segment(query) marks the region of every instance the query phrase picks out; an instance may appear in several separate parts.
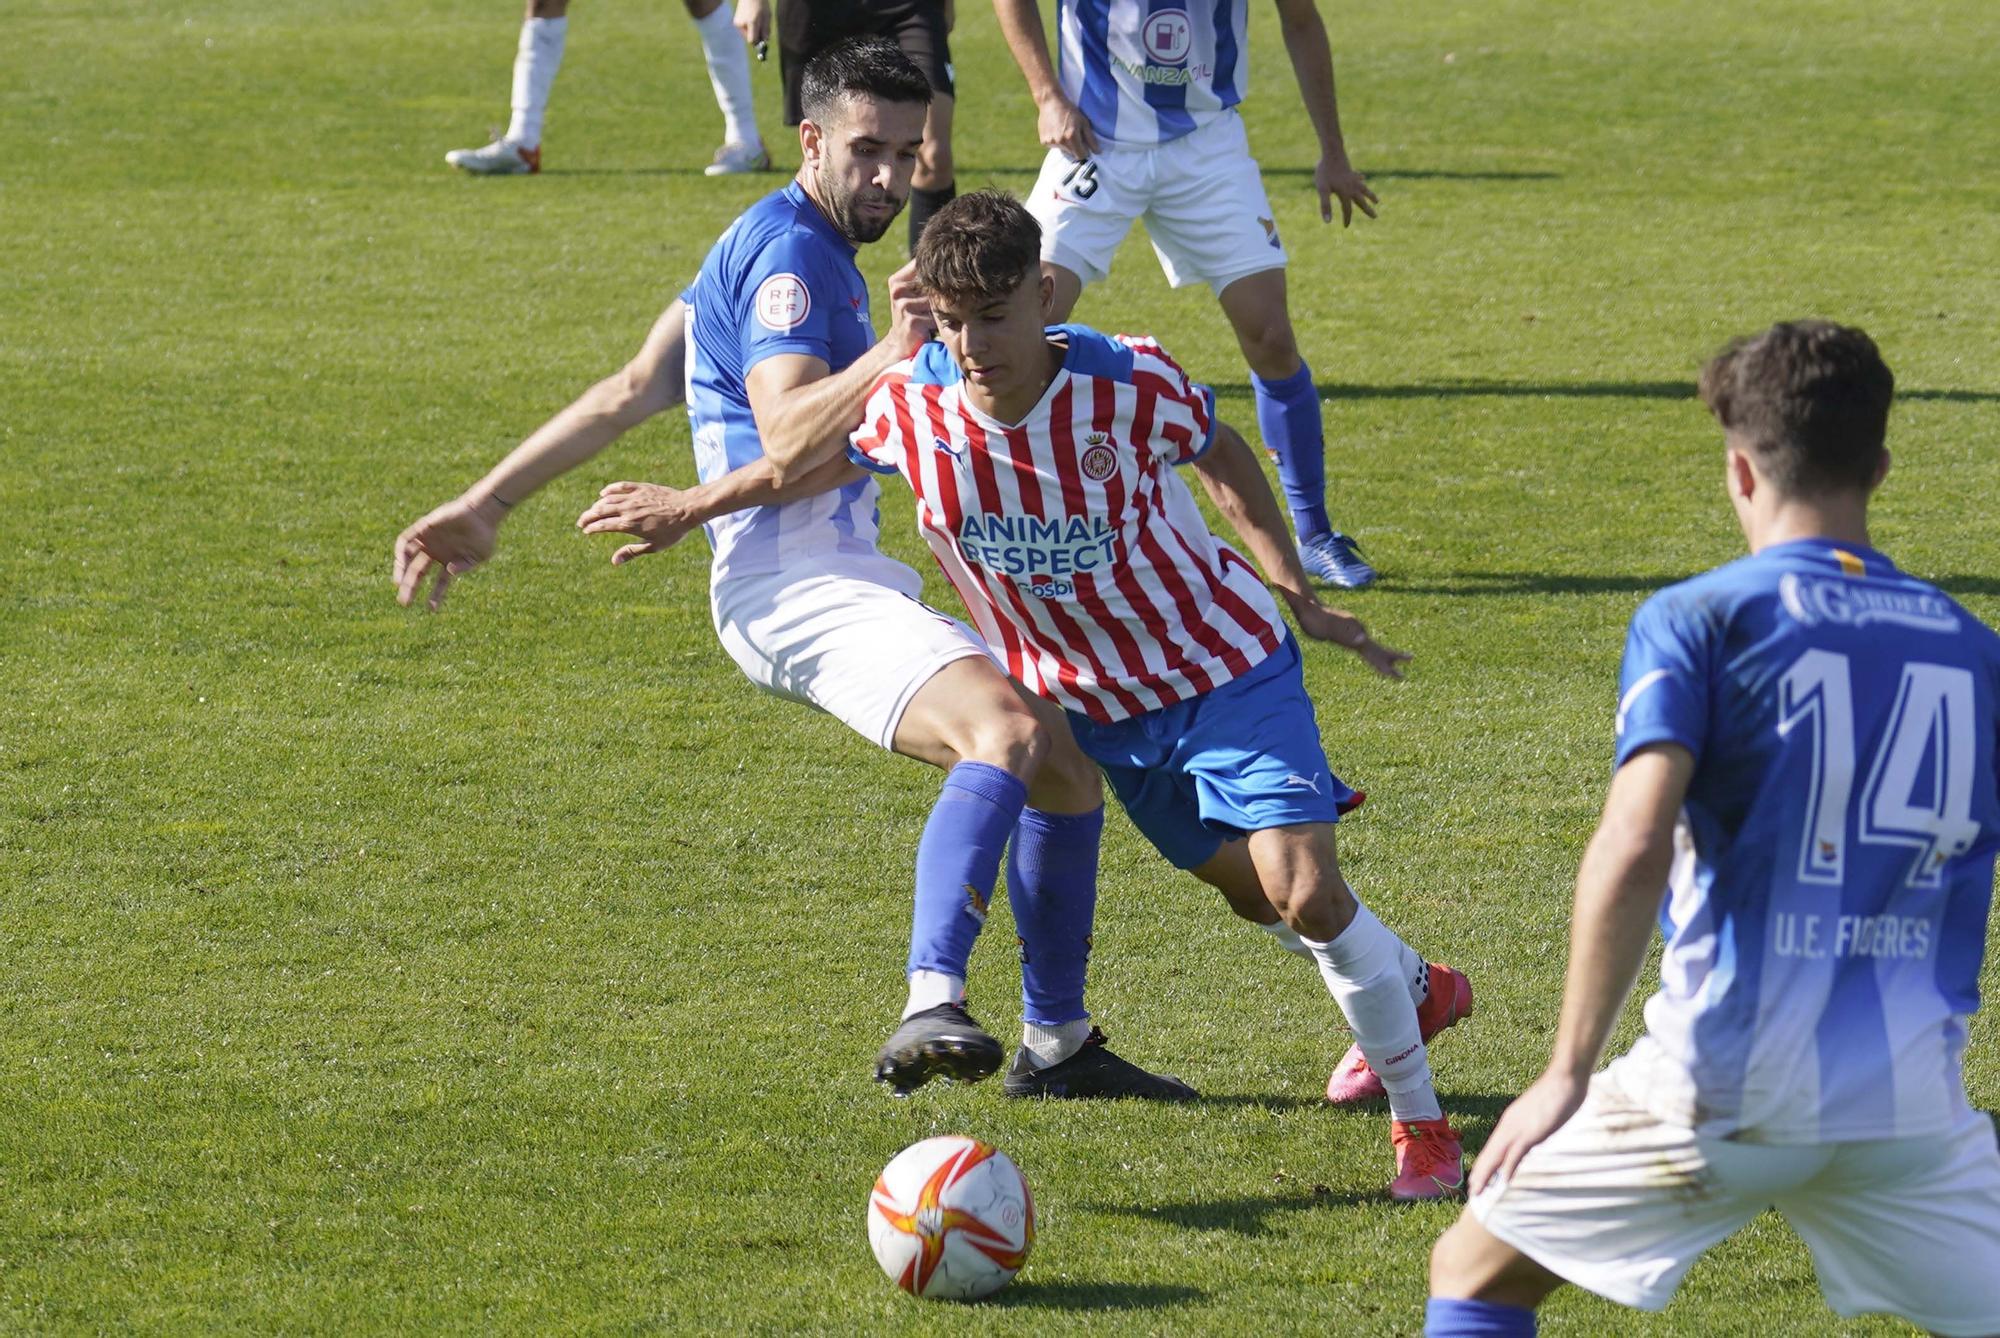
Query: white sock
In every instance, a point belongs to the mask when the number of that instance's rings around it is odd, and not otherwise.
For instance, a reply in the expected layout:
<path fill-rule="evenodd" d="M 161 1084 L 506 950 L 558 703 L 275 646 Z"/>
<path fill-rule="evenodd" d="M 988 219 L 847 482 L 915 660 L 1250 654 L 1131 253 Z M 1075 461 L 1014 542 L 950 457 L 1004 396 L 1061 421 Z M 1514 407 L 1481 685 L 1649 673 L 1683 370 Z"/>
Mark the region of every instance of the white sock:
<path fill-rule="evenodd" d="M 1430 967 L 1421 956 L 1398 938 L 1398 942 L 1401 947 L 1401 967 L 1407 979 L 1413 1004 L 1420 1007 L 1430 996 Z"/>
<path fill-rule="evenodd" d="M 732 23 L 732 7 L 724 2 L 704 18 L 694 20 L 701 41 L 715 99 L 725 119 L 724 142 L 761 148 L 762 142 L 755 120 L 750 64 L 746 45 Z"/>
<path fill-rule="evenodd" d="M 511 104 L 512 115 L 506 139 L 524 148 L 539 148 L 546 107 L 551 88 L 562 59 L 567 23 L 566 17 L 556 18 L 529 18 L 523 22 L 513 73 Z"/>
<path fill-rule="evenodd" d="M 1260 924 L 1259 928 L 1270 934 L 1280 947 L 1288 952 L 1309 958 L 1313 955 L 1296 931 L 1281 919 L 1267 924 Z"/>
<path fill-rule="evenodd" d="M 1092 1025 L 1088 1016 L 1081 1019 L 1049 1026 L 1023 1021 L 1023 1049 L 1034 1068 L 1041 1069 L 1059 1063 L 1080 1051 L 1091 1033 Z"/>
<path fill-rule="evenodd" d="M 914 1014 L 948 1003 L 962 1003 L 965 991 L 963 978 L 943 972 L 921 969 L 909 973 L 909 997 L 902 1016 L 905 1020 Z"/>
<path fill-rule="evenodd" d="M 1440 1118 L 1441 1110 L 1431 1080 L 1426 1051 L 1421 1038 L 1403 954 L 1415 955 L 1363 905 L 1359 905 L 1352 923 L 1330 942 L 1301 939 L 1319 965 L 1321 975 L 1349 1023 L 1365 1058 L 1384 1083 L 1394 1118 L 1405 1121 Z"/>

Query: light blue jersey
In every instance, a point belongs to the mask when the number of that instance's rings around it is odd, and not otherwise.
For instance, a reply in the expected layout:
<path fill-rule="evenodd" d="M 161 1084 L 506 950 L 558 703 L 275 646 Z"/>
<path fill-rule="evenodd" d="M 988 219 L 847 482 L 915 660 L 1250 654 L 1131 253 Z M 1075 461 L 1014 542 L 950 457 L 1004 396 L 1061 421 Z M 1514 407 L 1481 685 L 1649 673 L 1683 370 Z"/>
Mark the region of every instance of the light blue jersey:
<path fill-rule="evenodd" d="M 1633 618 L 1622 671 L 1616 756 L 1621 764 L 1648 744 L 1679 743 L 1695 757 L 1662 926 L 1666 941 L 1660 990 L 1646 1005 L 1647 1036 L 1617 1066 L 1621 1082 L 1659 1117 L 1706 1135 L 1785 1144 L 1931 1136 L 1954 1129 L 1967 1108 L 1959 1062 L 1978 991 L 2000 827 L 1996 700 L 2000 700 L 2000 637 L 1931 585 L 1905 575 L 1873 549 L 1809 539 L 1777 546 L 1658 593 Z"/>
<path fill-rule="evenodd" d="M 686 397 L 698 470 L 705 483 L 760 458 L 764 452 L 747 397 L 746 378 L 757 362 L 782 353 L 817 357 L 836 373 L 853 363 L 875 342 L 865 281 L 854 263 L 855 248 L 837 232 L 796 181 L 748 208 L 712 247 L 694 282 L 681 296 L 687 304 Z M 736 512 L 704 526 L 713 549 L 712 583 L 737 575 L 849 570 L 853 560 L 877 557 L 879 490 L 873 480 L 863 480 L 817 497 Z"/>
<path fill-rule="evenodd" d="M 1164 143 L 1188 134 L 1240 103 L 1248 78 L 1247 0 L 1058 0 L 1059 77 L 1065 93 L 1085 115 L 1099 140 L 1112 148 L 1144 147 Z"/>

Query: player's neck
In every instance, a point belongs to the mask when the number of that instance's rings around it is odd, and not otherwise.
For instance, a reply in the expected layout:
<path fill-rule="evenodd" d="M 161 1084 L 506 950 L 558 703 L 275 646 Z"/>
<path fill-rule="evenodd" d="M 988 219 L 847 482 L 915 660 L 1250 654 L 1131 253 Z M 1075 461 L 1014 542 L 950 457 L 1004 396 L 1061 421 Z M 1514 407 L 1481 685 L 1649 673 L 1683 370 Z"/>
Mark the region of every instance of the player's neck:
<path fill-rule="evenodd" d="M 1821 540 L 1873 548 L 1868 533 L 1866 502 L 1789 502 L 1776 507 L 1771 513 L 1754 519 L 1748 537 L 1753 554 L 1780 544 L 1806 540 Z"/>
<path fill-rule="evenodd" d="M 817 182 L 817 174 L 812 172 L 809 165 L 801 167 L 794 180 L 809 201 L 835 233 L 840 235 L 851 247 L 855 245 L 846 235 L 835 220 L 835 216 L 821 196 Z"/>
<path fill-rule="evenodd" d="M 979 412 L 1000 423 L 1015 425 L 1022 423 L 1042 399 L 1061 370 L 1066 356 L 1066 349 L 1060 345 L 1043 340 L 1044 356 L 1037 375 L 1029 377 L 1017 387 L 996 393 L 970 380 L 965 383 L 965 396 Z"/>

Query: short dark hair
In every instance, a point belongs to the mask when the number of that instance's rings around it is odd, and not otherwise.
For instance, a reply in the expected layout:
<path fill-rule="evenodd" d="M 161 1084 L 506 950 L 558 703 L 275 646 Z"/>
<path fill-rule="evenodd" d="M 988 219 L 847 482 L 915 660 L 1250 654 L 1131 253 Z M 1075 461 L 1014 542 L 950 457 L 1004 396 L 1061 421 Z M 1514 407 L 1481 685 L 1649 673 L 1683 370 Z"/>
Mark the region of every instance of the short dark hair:
<path fill-rule="evenodd" d="M 913 103 L 928 106 L 933 94 L 925 74 L 893 40 L 877 36 L 860 36 L 842 40 L 809 58 L 801 74 L 800 108 L 804 118 L 823 125 L 831 118 L 840 102 L 848 98 L 870 98 L 893 103 Z"/>
<path fill-rule="evenodd" d="M 1039 262 L 1041 228 L 1020 202 L 1001 190 L 983 189 L 960 196 L 943 206 L 926 225 L 915 250 L 918 283 L 930 296 L 980 305 L 1006 298 Z"/>
<path fill-rule="evenodd" d="M 1808 497 L 1872 486 L 1883 456 L 1894 378 L 1871 338 L 1861 330 L 1821 320 L 1782 322 L 1759 334 L 1736 339 L 1704 366 L 1699 382 L 1699 395 L 1726 431 L 1739 437 L 1751 452 L 1763 474 L 1785 495 Z"/>

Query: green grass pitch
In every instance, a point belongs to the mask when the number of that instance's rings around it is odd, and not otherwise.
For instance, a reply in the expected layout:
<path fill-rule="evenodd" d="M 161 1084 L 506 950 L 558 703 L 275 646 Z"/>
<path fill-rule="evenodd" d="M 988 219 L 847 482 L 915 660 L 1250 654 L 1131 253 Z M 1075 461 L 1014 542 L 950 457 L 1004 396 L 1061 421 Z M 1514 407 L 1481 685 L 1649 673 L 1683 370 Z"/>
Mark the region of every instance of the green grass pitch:
<path fill-rule="evenodd" d="M 712 641 L 696 546 L 614 571 L 570 522 L 606 480 L 692 478 L 684 417 L 652 425 L 520 509 L 492 566 L 459 583 L 442 617 L 392 605 L 390 539 L 630 351 L 735 212 L 784 178 L 703 180 L 719 129 L 691 29 L 677 4 L 581 0 L 536 179 L 468 180 L 440 161 L 503 118 L 518 10 L 510 1 L 14 0 L 0 62 L 0 1210 L 0 1331 L 1414 1332 L 1428 1248 L 1455 1210 L 1390 1207 L 1385 1117 L 1327 1112 L 1315 1098 L 1344 1037 L 1318 980 L 1111 823 L 1092 1000 L 1122 1051 L 1185 1075 L 1211 1097 L 1195 1109 L 1004 1104 L 993 1084 L 888 1100 L 867 1074 L 899 1001 L 912 848 L 938 778 L 745 685 Z M 1415 944 L 1472 972 L 1480 1012 L 1435 1049 L 1444 1100 L 1476 1143 L 1545 1057 L 1559 987 L 1570 880 L 1605 781 L 1622 624 L 1647 591 L 1737 554 L 1714 432 L 1690 392 L 1698 361 L 1729 335 L 1800 313 L 1859 322 L 1879 338 L 1904 387 L 1876 537 L 1906 565 L 1999 619 L 2000 396 L 2000 76 L 1987 1 L 1328 6 L 1351 152 L 1382 195 L 1382 218 L 1344 232 L 1317 224 L 1310 140 L 1267 7 L 1257 16 L 1249 126 L 1289 248 L 1301 338 L 1326 390 L 1334 510 L 1387 574 L 1350 605 L 1418 660 L 1400 687 L 1321 647 L 1307 665 L 1334 764 L 1372 799 L 1341 837 L 1356 886 Z M 948 1130 L 992 1139 L 1024 1167 L 1042 1205 L 1042 1236 L 1024 1276 L 992 1304 L 918 1305 L 879 1276 L 861 1226 L 871 1177 L 900 1146 Z M 1770 1218 L 1709 1256 L 1665 1317 L 1641 1317 L 1571 1293 L 1545 1311 L 1551 1334 L 1894 1333 L 1822 1310 L 1802 1244 Z M 1038 161 L 1030 104 L 983 6 L 960 0 L 959 184 L 1025 188 Z M 1249 424 L 1247 377 L 1206 291 L 1169 292 L 1137 236 L 1079 318 L 1157 334 Z M 1010 923 L 999 908 L 974 959 L 973 1005 L 1005 1037 L 1017 1023 Z M 2000 1107 L 2000 1032 L 1985 1014 L 1971 1038 L 1973 1100 Z M 757 69 L 760 117 L 786 168 L 775 63 Z M 893 551 L 917 559 L 903 496 L 884 508 Z M 899 262 L 892 242 L 863 255 L 874 279 Z"/>

